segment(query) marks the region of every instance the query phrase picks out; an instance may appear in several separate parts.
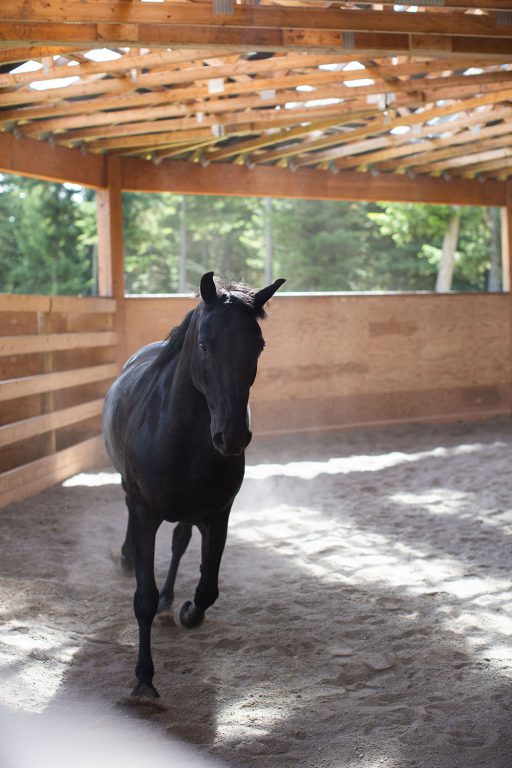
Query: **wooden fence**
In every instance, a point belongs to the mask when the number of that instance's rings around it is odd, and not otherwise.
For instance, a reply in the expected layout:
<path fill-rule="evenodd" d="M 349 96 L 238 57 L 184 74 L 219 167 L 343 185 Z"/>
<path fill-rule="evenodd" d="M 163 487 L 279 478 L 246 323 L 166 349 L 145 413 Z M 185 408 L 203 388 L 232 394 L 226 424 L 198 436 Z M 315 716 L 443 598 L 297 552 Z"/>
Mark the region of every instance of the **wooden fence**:
<path fill-rule="evenodd" d="M 0 299 L 0 506 L 30 496 L 78 471 L 106 462 L 101 435 L 101 414 L 104 394 L 117 373 L 115 320 L 116 302 L 112 299 L 10 295 L 2 295 Z"/>
<path fill-rule="evenodd" d="M 510 414 L 512 390 L 510 299 L 507 294 L 435 295 L 339 295 L 319 296 L 277 296 L 270 306 L 270 318 L 263 326 L 268 343 L 251 398 L 255 434 L 368 426 L 373 424 L 481 418 Z M 110 299 L 0 295 L 0 506 L 31 495 L 79 471 L 106 462 L 100 427 L 103 397 L 122 360 L 145 343 L 163 338 L 197 301 L 186 298 L 127 298 L 123 303 L 124 334 L 116 335 L 116 300 Z"/>

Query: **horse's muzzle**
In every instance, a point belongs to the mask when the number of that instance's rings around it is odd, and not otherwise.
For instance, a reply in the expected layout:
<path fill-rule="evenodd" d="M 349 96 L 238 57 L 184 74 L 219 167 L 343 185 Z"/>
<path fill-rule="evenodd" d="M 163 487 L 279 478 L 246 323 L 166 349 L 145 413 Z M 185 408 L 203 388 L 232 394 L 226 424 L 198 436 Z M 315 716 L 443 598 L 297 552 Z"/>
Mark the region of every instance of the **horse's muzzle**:
<path fill-rule="evenodd" d="M 213 434 L 212 438 L 214 446 L 218 452 L 225 456 L 242 454 L 252 439 L 252 432 L 248 430 L 243 434 L 238 435 L 224 432 L 217 432 Z"/>

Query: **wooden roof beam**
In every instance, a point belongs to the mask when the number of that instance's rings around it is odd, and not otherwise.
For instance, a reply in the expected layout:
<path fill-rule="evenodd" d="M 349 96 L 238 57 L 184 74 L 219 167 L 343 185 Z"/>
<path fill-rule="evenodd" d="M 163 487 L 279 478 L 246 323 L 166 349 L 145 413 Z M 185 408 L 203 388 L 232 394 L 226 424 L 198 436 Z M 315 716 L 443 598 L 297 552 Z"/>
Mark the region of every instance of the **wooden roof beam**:
<path fill-rule="evenodd" d="M 476 140 L 475 134 L 467 129 L 490 120 L 511 119 L 512 109 L 500 109 L 482 113 L 464 113 L 461 117 L 437 127 L 428 125 L 398 136 L 390 135 L 382 136 L 378 139 L 360 143 L 355 147 L 349 143 L 346 147 L 346 158 L 342 159 L 341 154 L 335 165 L 339 170 L 353 168 L 366 168 L 371 165 L 381 171 L 403 172 L 416 164 L 420 163 L 427 152 L 433 157 L 440 152 L 450 153 L 457 145 Z M 510 125 L 503 123 L 493 128 L 485 129 L 489 131 L 489 135 L 495 135 L 506 131 L 505 124 L 510 134 Z M 364 153 L 365 145 L 376 140 L 378 148 L 374 151 L 369 150 Z M 431 138 L 437 132 L 452 134 L 444 138 Z M 429 137 L 423 141 L 418 141 L 424 137 Z M 483 130 L 482 135 L 488 135 Z"/>
<path fill-rule="evenodd" d="M 287 170 L 273 167 L 260 167 L 256 173 L 241 165 L 213 163 L 204 168 L 201 164 L 182 161 L 166 161 L 158 165 L 135 159 L 122 159 L 122 188 L 137 191 L 164 191 L 193 194 L 222 194 L 284 197 L 312 199 L 373 200 L 394 200 L 404 202 L 432 202 L 477 205 L 503 206 L 506 202 L 504 183 L 489 181 L 482 183 L 465 179 L 448 181 L 441 179 L 417 177 L 414 181 L 394 174 L 380 174 L 375 178 L 367 174 L 344 172 L 334 175 L 328 172 L 305 169 L 291 173 Z M 79 150 L 69 150 L 28 139 L 15 140 L 10 134 L 0 134 L 0 170 L 10 173 L 18 173 L 59 181 L 69 181 L 94 187 L 105 187 L 107 182 L 104 158 L 89 155 L 83 156 Z"/>
<path fill-rule="evenodd" d="M 417 173 L 427 173 L 435 175 L 445 171 L 449 172 L 459 168 L 468 168 L 476 163 L 507 157 L 512 148 L 510 148 L 510 137 L 500 137 L 493 141 L 491 140 L 484 142 L 475 142 L 474 146 L 468 147 L 465 153 L 448 157 L 442 160 L 433 160 L 432 162 L 420 164 L 415 169 Z"/>
<path fill-rule="evenodd" d="M 303 107 L 301 103 L 304 99 L 296 101 L 301 105 L 285 111 L 268 109 L 274 104 L 282 104 L 291 98 L 288 94 L 282 94 L 266 103 L 262 103 L 258 97 L 254 98 L 241 99 L 229 104 L 229 108 L 218 102 L 198 102 L 192 109 L 190 105 L 181 105 L 175 108 L 166 108 L 169 119 L 159 109 L 147 110 L 140 116 L 144 120 L 118 123 L 111 120 L 98 127 L 84 128 L 54 135 L 59 142 L 69 144 L 101 138 L 106 135 L 115 136 L 162 132 L 175 129 L 179 131 L 182 125 L 199 126 L 218 125 L 220 121 L 248 122 L 248 120 L 271 121 L 278 119 L 283 123 L 295 124 L 298 116 L 309 123 L 315 121 L 317 114 L 328 109 L 335 117 L 333 122 L 342 123 L 353 120 L 360 119 L 362 115 L 369 116 L 376 113 L 375 107 L 368 106 L 364 100 L 357 100 L 346 104 L 334 105 L 329 108 L 325 105 Z M 31 133 L 20 130 L 21 135 L 31 135 Z"/>
<path fill-rule="evenodd" d="M 505 185 L 501 182 L 489 181 L 482 183 L 477 181 L 457 180 L 446 181 L 441 178 L 420 177 L 410 180 L 406 177 L 392 174 L 380 174 L 376 177 L 356 172 L 342 172 L 336 175 L 327 171 L 299 169 L 295 172 L 273 166 L 261 166 L 254 170 L 239 164 L 211 163 L 206 167 L 185 161 L 167 161 L 157 165 L 139 160 L 124 158 L 123 163 L 123 188 L 131 191 L 166 192 L 185 194 L 211 194 L 216 195 L 265 196 L 308 199 L 388 201 L 500 206 L 506 205 Z"/>
<path fill-rule="evenodd" d="M 29 60 L 34 60 L 51 57 L 59 55 L 68 55 L 73 52 L 75 48 L 63 45 L 49 46 L 28 46 L 21 45 L 14 47 L 0 48 L 0 65 L 11 64 L 15 66 L 22 62 Z"/>
<path fill-rule="evenodd" d="M 295 109 L 292 116 L 288 110 L 243 112 L 234 115 L 218 116 L 209 129 L 212 133 L 218 126 L 219 132 L 218 140 L 222 141 L 224 137 L 234 134 L 252 134 L 277 128 L 296 125 L 303 122 L 310 122 L 313 117 L 310 109 Z M 159 142 L 166 143 L 169 137 L 178 135 L 183 131 L 193 130 L 197 123 L 196 119 L 190 120 L 185 119 L 181 120 L 175 120 L 172 131 L 160 133 L 154 132 L 135 135 L 130 135 L 92 140 L 87 143 L 87 149 L 93 152 L 103 152 L 126 147 L 141 147 L 142 152 L 147 145 L 156 146 Z M 314 118 L 321 120 L 335 117 L 337 121 L 340 121 L 338 104 L 333 106 L 319 107 L 315 112 Z"/>
<path fill-rule="evenodd" d="M 465 180 L 472 180 L 477 177 L 482 182 L 491 177 L 503 181 L 509 179 L 512 175 L 512 157 L 510 157 L 478 164 L 469 169 L 465 169 L 461 175 Z M 457 175 L 458 179 L 461 176 Z"/>
<path fill-rule="evenodd" d="M 27 139 L 16 139 L 12 134 L 0 133 L 0 171 L 5 172 L 40 178 L 61 183 L 70 182 L 88 187 L 97 188 L 106 186 L 106 169 L 103 157 L 84 156 L 79 150 L 71 150 L 57 146 L 52 146 L 48 143 Z"/>
<path fill-rule="evenodd" d="M 419 167 L 449 158 L 467 154 L 475 147 L 480 146 L 487 142 L 497 141 L 510 144 L 510 125 L 509 121 L 512 117 L 512 110 L 507 110 L 503 116 L 506 121 L 498 125 L 481 129 L 478 133 L 470 128 L 478 124 L 478 115 L 473 115 L 473 119 L 470 123 L 467 118 L 465 127 L 470 130 L 464 130 L 456 135 L 441 139 L 436 139 L 431 142 L 422 142 L 421 146 L 410 146 L 410 157 L 402 157 L 398 163 L 392 161 L 386 162 L 376 162 L 371 164 L 379 171 L 391 171 L 400 173 L 409 170 L 415 171 Z"/>
<path fill-rule="evenodd" d="M 73 120 L 68 131 L 62 130 L 68 121 L 64 120 L 56 125 L 54 121 L 45 121 L 20 127 L 18 131 L 21 135 L 32 137 L 44 137 L 49 132 L 61 143 L 70 144 L 102 137 L 106 135 L 133 135 L 148 132 L 161 132 L 179 128 L 180 123 L 175 118 L 187 119 L 191 125 L 211 125 L 218 124 L 219 120 L 258 119 L 272 120 L 272 115 L 281 118 L 286 122 L 295 123 L 298 112 L 309 122 L 314 121 L 319 111 L 324 111 L 326 106 L 321 103 L 325 99 L 340 98 L 339 93 L 332 89 L 322 89 L 317 96 L 321 104 L 303 106 L 303 102 L 309 102 L 312 94 L 278 93 L 271 98 L 263 100 L 258 96 L 229 100 L 199 101 L 192 104 L 180 104 L 141 110 L 139 115 L 136 111 L 127 111 L 126 115 L 116 113 L 96 114 Z M 350 122 L 350 118 L 360 119 L 362 115 L 369 116 L 381 114 L 376 105 L 369 105 L 366 100 L 354 98 L 332 106 L 332 112 L 339 117 L 339 122 Z M 296 106 L 285 111 L 270 108 L 277 106 L 282 106 L 293 102 Z"/>
<path fill-rule="evenodd" d="M 477 0 L 476 3 L 471 0 L 442 0 L 442 9 L 448 10 L 450 9 L 475 11 L 475 4 L 478 9 L 489 11 L 510 10 L 510 0 Z M 432 2 L 417 0 L 402 3 L 405 7 L 432 8 Z M 379 0 L 379 5 L 388 6 L 396 4 L 396 0 Z M 311 0 L 312 4 L 318 2 L 318 0 Z M 293 4 L 296 0 L 289 0 Z M 340 0 L 342 4 L 346 0 Z"/>
<path fill-rule="evenodd" d="M 425 55 L 454 58 L 471 56 L 508 61 L 511 53 L 511 42 L 507 27 L 497 27 L 500 36 L 464 36 L 455 34 L 416 34 L 392 32 L 358 32 L 341 27 L 333 31 L 306 27 L 299 28 L 277 25 L 273 27 L 244 26 L 164 25 L 156 24 L 53 22 L 2 21 L 0 16 L 0 40 L 7 43 L 22 42 L 28 45 L 55 45 L 62 43 L 77 46 L 207 47 L 212 48 L 228 46 L 240 50 L 297 52 L 302 51 L 352 54 L 354 58 L 394 55 Z M 410 17 L 425 15 L 401 13 L 392 15 Z M 356 16 L 365 16 L 367 12 L 356 12 Z M 144 4 L 147 9 L 152 4 Z"/>
<path fill-rule="evenodd" d="M 183 69 L 177 69 L 146 73 L 137 77 L 137 87 L 147 89 L 163 87 L 230 77 L 233 73 L 233 67 L 230 63 L 219 66 L 206 67 L 202 65 Z M 332 62 L 334 58 L 329 54 L 311 55 L 300 53 L 263 60 L 245 60 L 236 66 L 238 74 L 256 75 L 265 72 L 272 72 L 299 67 L 306 68 Z M 131 92 L 135 84 L 128 77 L 124 80 L 116 79 L 103 79 L 90 84 L 85 83 L 68 86 L 59 93 L 58 98 L 80 98 L 108 93 L 115 94 Z M 55 100 L 55 91 L 49 90 L 38 92 L 20 88 L 14 91 L 0 92 L 0 106 L 40 103 Z M 186 59 L 185 51 L 179 54 Z M 238 83 L 238 88 L 244 84 Z"/>
<path fill-rule="evenodd" d="M 222 93 L 215 97 L 209 93 L 208 83 L 192 78 L 193 83 L 180 88 L 150 91 L 146 93 L 127 93 L 109 96 L 99 95 L 87 100 L 73 101 L 68 99 L 68 89 L 62 89 L 57 96 L 61 99 L 56 101 L 53 93 L 48 95 L 49 101 L 39 106 L 20 107 L 0 110 L 0 123 L 11 122 L 22 122 L 52 117 L 50 123 L 44 125 L 43 130 L 59 130 L 60 124 L 56 121 L 72 119 L 75 115 L 79 121 L 84 114 L 90 115 L 96 112 L 105 112 L 113 109 L 123 115 L 126 110 L 185 101 L 192 102 L 199 98 L 207 98 L 211 101 L 227 96 L 258 92 L 278 87 L 280 82 L 285 83 L 289 87 L 311 82 L 321 84 L 332 82 L 340 78 L 337 72 L 317 70 L 318 57 L 313 57 L 310 71 L 302 74 L 291 74 L 286 77 L 262 77 L 263 72 L 253 72 L 251 81 L 245 82 L 224 82 Z M 321 57 L 328 62 L 332 61 L 332 57 Z M 288 64 L 287 69 L 293 72 L 295 68 Z M 143 81 L 143 88 L 150 85 Z M 65 118 L 57 117 L 64 114 Z M 347 76 L 355 73 L 349 72 Z"/>
<path fill-rule="evenodd" d="M 58 92 L 48 93 L 48 101 L 38 106 L 21 107 L 0 110 L 0 123 L 52 118 L 51 123 L 42 127 L 44 131 L 59 130 L 58 115 L 65 115 L 67 120 L 71 116 L 90 115 L 95 112 L 105 112 L 109 110 L 123 110 L 207 97 L 212 101 L 212 96 L 208 94 L 208 84 L 200 84 L 188 85 L 182 89 L 158 90 L 147 93 L 135 93 L 130 92 L 111 96 L 98 95 L 88 100 L 73 101 L 68 99 L 68 87 Z M 257 91 L 278 88 L 281 82 L 290 87 L 303 84 L 320 85 L 338 81 L 349 82 L 366 76 L 366 69 L 344 72 L 318 70 L 319 63 L 329 63 L 339 61 L 338 57 L 325 57 L 323 62 L 312 55 L 309 68 L 304 67 L 304 73 L 283 75 L 282 80 L 276 76 L 279 66 L 274 72 L 274 77 L 262 77 L 265 73 L 261 71 L 252 73 L 253 79 L 249 82 L 237 83 L 225 82 L 222 96 L 235 95 Z M 409 65 L 381 67 L 382 75 L 396 70 L 398 74 L 406 76 L 424 71 L 432 72 L 448 67 L 447 61 L 414 62 Z M 465 68 L 473 65 L 473 60 L 461 60 L 457 65 Z M 290 73 L 297 69 L 289 62 Z"/>
<path fill-rule="evenodd" d="M 342 125 L 344 122 L 343 118 L 338 117 L 317 123 L 312 122 L 306 126 L 302 125 L 296 128 L 284 129 L 280 132 L 264 136 L 217 149 L 205 155 L 205 160 L 212 162 L 223 160 L 242 154 L 252 153 L 257 150 L 283 142 L 292 141 L 313 134 L 317 131 L 336 126 Z M 350 122 L 356 121 L 364 116 L 351 112 L 350 116 L 347 115 L 346 120 Z"/>
<path fill-rule="evenodd" d="M 499 98 L 494 94 L 488 94 L 470 99 L 466 99 L 437 107 L 416 112 L 407 116 L 399 116 L 393 119 L 384 117 L 376 119 L 366 126 L 366 135 L 363 130 L 348 133 L 346 140 L 351 141 L 364 135 L 369 136 L 376 133 L 389 133 L 394 127 L 420 125 L 434 119 L 469 110 L 482 106 L 506 101 L 512 97 L 512 90 L 500 92 Z M 298 165 L 309 165 L 337 159 L 336 149 L 326 149 L 336 143 L 331 137 L 326 137 L 314 143 L 309 149 L 321 150 L 325 148 L 324 152 L 319 152 L 315 155 L 298 161 Z"/>
<path fill-rule="evenodd" d="M 215 13 L 210 2 L 184 3 L 142 3 L 135 0 L 119 0 L 115 4 L 105 0 L 86 2 L 79 0 L 65 0 L 65 18 L 67 25 L 122 25 L 128 31 L 130 27 L 147 28 L 154 25 L 161 29 L 168 27 L 226 28 L 235 29 L 310 29 L 326 31 L 398 34 L 506 38 L 512 36 L 511 24 L 500 24 L 495 14 L 456 14 L 427 11 L 416 13 L 319 7 L 311 8 L 235 5 L 232 14 L 224 16 Z M 63 3 L 59 0 L 2 0 L 1 19 L 21 26 L 25 24 L 63 24 Z"/>
<path fill-rule="evenodd" d="M 54 64 L 33 72 L 6 73 L 0 74 L 0 88 L 10 88 L 29 84 L 34 81 L 46 81 L 67 76 L 74 76 L 84 78 L 93 75 L 111 75 L 115 73 L 126 73 L 133 69 L 148 68 L 154 69 L 159 66 L 165 66 L 167 71 L 173 65 L 196 60 L 208 56 L 208 50 L 187 50 L 171 51 L 159 50 L 142 54 L 130 52 L 116 59 L 101 62 L 87 61 L 70 67 L 64 64 Z M 220 51 L 220 55 L 227 53 L 231 50 Z M 66 52 L 60 49 L 61 54 Z"/>

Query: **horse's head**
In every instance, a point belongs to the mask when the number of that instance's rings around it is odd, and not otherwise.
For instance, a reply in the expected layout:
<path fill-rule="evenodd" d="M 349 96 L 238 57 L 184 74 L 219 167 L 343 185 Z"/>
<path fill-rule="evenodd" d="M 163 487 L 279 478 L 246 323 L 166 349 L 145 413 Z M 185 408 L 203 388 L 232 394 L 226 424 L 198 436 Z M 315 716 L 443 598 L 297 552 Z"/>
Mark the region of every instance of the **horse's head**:
<path fill-rule="evenodd" d="M 218 291 L 213 278 L 213 271 L 202 276 L 200 287 L 202 302 L 198 314 L 191 368 L 194 385 L 206 398 L 211 417 L 210 428 L 214 446 L 222 455 L 233 455 L 242 454 L 252 438 L 247 419 L 247 408 L 250 388 L 256 376 L 258 358 L 265 346 L 258 320 L 265 317 L 264 305 L 285 280 L 280 279 L 259 291 L 252 291 L 244 286 L 220 287 Z"/>

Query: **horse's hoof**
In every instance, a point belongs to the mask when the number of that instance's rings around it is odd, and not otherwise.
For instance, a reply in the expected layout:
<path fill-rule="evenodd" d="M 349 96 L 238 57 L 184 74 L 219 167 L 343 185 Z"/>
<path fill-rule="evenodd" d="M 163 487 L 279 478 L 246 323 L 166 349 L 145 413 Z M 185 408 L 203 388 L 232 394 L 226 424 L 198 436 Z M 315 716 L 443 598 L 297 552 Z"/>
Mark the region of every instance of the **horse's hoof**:
<path fill-rule="evenodd" d="M 110 556 L 113 561 L 116 565 L 119 572 L 122 575 L 128 576 L 133 574 L 134 570 L 134 563 L 123 555 L 123 553 L 113 549 L 110 549 Z"/>
<path fill-rule="evenodd" d="M 145 682 L 141 682 L 134 688 L 131 694 L 132 697 L 143 698 L 159 698 L 159 694 L 152 684 Z"/>
<path fill-rule="evenodd" d="M 167 619 L 168 617 L 172 617 L 172 601 L 165 597 L 161 597 L 158 604 L 157 611 L 157 617 L 161 619 Z"/>
<path fill-rule="evenodd" d="M 181 607 L 174 612 L 174 620 L 177 625 L 186 629 L 192 629 L 198 627 L 203 621 L 205 616 L 205 612 L 195 606 L 191 601 L 186 601 Z"/>
<path fill-rule="evenodd" d="M 135 569 L 135 563 L 132 557 L 127 558 L 121 550 L 120 557 L 120 563 L 123 573 L 128 574 L 132 574 Z"/>

